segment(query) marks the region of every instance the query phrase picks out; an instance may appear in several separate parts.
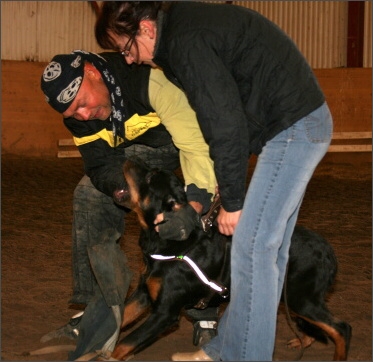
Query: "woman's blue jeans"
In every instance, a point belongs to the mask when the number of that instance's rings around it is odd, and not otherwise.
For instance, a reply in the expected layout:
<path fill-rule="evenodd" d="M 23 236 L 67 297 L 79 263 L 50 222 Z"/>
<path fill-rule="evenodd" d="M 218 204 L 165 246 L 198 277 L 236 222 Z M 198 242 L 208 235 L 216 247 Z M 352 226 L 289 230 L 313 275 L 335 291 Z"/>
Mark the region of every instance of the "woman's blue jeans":
<path fill-rule="evenodd" d="M 277 312 L 287 265 L 290 242 L 302 200 L 308 183 L 315 169 L 327 151 L 332 136 L 332 119 L 328 106 L 325 104 L 307 116 L 301 119 L 292 126 L 279 134 L 267 143 L 259 156 L 248 190 L 240 219 L 233 236 L 231 262 L 231 293 L 230 302 L 219 323 L 218 335 L 202 348 L 213 360 L 234 361 L 271 361 L 274 348 Z"/>

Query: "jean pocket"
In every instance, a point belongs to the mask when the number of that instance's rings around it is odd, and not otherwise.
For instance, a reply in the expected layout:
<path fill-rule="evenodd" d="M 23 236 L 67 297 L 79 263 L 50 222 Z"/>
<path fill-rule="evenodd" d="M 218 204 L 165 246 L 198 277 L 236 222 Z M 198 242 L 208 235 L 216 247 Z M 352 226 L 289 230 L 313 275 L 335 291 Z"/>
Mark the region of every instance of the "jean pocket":
<path fill-rule="evenodd" d="M 329 108 L 325 102 L 323 105 L 305 117 L 305 123 L 306 133 L 309 141 L 313 143 L 323 143 L 330 142 L 332 136 L 333 126 L 333 122 L 331 114 Z"/>

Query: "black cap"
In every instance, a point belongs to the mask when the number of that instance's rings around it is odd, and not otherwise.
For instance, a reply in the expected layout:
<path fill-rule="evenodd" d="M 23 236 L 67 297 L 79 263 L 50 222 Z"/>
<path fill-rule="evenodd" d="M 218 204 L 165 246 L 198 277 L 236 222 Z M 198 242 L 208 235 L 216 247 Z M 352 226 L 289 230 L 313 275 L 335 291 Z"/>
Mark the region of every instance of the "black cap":
<path fill-rule="evenodd" d="M 54 56 L 50 63 L 46 67 L 41 78 L 41 88 L 46 97 L 46 101 L 57 111 L 61 113 L 65 112 L 69 107 L 75 98 L 80 88 L 84 75 L 84 62 L 80 54 L 70 53 L 72 54 L 62 54 Z"/>

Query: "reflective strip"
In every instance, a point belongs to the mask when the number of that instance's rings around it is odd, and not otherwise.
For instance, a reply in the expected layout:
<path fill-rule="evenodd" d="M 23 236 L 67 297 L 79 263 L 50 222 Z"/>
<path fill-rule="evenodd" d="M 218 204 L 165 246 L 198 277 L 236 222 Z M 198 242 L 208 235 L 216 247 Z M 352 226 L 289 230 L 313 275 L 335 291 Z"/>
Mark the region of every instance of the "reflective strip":
<path fill-rule="evenodd" d="M 183 260 L 187 261 L 191 267 L 192 267 L 199 277 L 205 284 L 210 286 L 213 289 L 218 291 L 219 292 L 223 291 L 223 288 L 222 288 L 215 283 L 211 281 L 209 281 L 199 268 L 188 256 L 184 256 Z"/>
<path fill-rule="evenodd" d="M 194 262 L 194 261 L 187 256 L 165 256 L 157 254 L 152 254 L 154 255 L 150 255 L 153 259 L 160 260 L 183 260 L 187 262 L 192 268 L 196 273 L 199 278 L 200 278 L 202 282 L 209 286 L 213 289 L 219 292 L 221 292 L 225 289 L 208 279 Z"/>
<path fill-rule="evenodd" d="M 153 259 L 160 260 L 165 260 L 176 259 L 176 257 L 174 256 L 165 256 L 157 254 L 152 254 L 154 255 L 150 255 Z"/>

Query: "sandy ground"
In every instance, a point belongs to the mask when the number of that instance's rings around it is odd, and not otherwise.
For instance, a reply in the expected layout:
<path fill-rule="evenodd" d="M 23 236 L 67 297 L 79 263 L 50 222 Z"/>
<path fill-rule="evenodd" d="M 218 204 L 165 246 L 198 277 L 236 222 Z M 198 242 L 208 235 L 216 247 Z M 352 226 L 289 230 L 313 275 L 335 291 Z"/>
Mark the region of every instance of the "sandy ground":
<path fill-rule="evenodd" d="M 1 359 L 9 361 L 20 360 L 67 360 L 67 353 L 58 353 L 41 356 L 24 356 L 24 352 L 51 345 L 73 343 L 68 339 L 54 340 L 44 344 L 39 341 L 42 335 L 65 324 L 76 311 L 67 304 L 71 291 L 71 244 L 72 196 L 74 188 L 83 174 L 82 159 L 26 158 L 2 156 L 2 191 L 1 308 Z M 335 249 L 339 262 L 339 271 L 334 291 L 329 298 L 329 306 L 335 316 L 350 323 L 353 329 L 349 360 L 372 360 L 372 297 L 371 274 L 372 266 L 371 221 L 372 179 L 370 162 L 356 165 L 322 163 L 310 183 L 299 217 L 299 223 L 315 230 L 328 239 Z M 133 360 L 144 361 L 169 360 L 172 353 L 179 351 L 192 351 L 196 349 L 192 343 L 192 324 L 182 316 L 179 329 L 170 333 L 136 356 Z M 127 217 L 127 229 L 122 241 L 123 249 L 127 255 L 134 273 L 133 287 L 136 283 L 141 261 L 141 256 L 137 243 L 139 228 L 134 216 L 131 212 Z M 287 348 L 286 341 L 295 337 L 287 322 L 284 311 L 281 307 L 278 314 L 278 327 L 274 360 L 295 360 L 299 352 Z M 304 351 L 303 360 L 322 361 L 331 360 L 334 352 L 334 344 L 330 342 L 326 345 L 317 342 Z"/>

